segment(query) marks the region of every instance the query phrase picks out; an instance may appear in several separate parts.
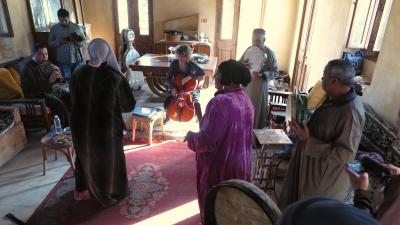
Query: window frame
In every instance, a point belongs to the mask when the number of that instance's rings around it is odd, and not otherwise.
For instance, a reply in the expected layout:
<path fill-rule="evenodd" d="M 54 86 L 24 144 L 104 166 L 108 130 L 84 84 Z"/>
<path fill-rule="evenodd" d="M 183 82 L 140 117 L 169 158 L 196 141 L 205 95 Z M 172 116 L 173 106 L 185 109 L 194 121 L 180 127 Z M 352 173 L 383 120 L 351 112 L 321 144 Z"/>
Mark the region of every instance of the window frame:
<path fill-rule="evenodd" d="M 6 25 L 8 31 L 6 32 L 0 32 L 0 37 L 14 37 L 14 35 L 11 22 L 8 8 L 6 0 L 0 0 L 0 4 L 2 4 L 2 6 L 4 13 L 4 17 Z"/>
<path fill-rule="evenodd" d="M 149 34 L 147 35 L 140 34 L 139 21 L 139 13 L 138 0 L 127 0 L 129 29 L 133 30 L 135 34 L 135 47 L 137 51 L 141 54 L 151 52 L 154 44 L 154 35 L 153 14 L 153 0 L 148 0 L 148 12 Z M 118 9 L 118 0 L 113 0 L 114 36 L 115 37 L 116 51 L 119 52 L 120 50 L 120 33 Z"/>
<path fill-rule="evenodd" d="M 29 19 L 31 24 L 32 31 L 35 32 L 47 32 L 49 31 L 45 28 L 49 28 L 47 26 L 45 27 L 35 27 L 35 25 L 31 3 L 32 0 L 26 0 L 26 2 L 28 9 L 28 13 L 30 17 Z M 75 0 L 72 0 L 74 13 L 75 17 L 75 21 L 78 25 L 79 21 L 79 17 L 77 13 L 77 9 L 76 2 Z M 60 3 L 61 8 L 66 9 L 65 1 L 68 1 L 66 0 L 58 0 Z M 71 18 L 71 13 L 70 15 L 70 20 Z M 69 11 L 71 10 L 70 8 Z"/>
<path fill-rule="evenodd" d="M 377 37 L 383 14 L 385 8 L 386 0 L 374 0 L 378 2 L 377 3 L 376 9 L 373 10 L 373 15 L 369 18 L 367 18 L 366 23 L 368 23 L 368 29 L 367 33 L 366 40 L 363 41 L 362 46 L 355 46 L 350 43 L 355 14 L 356 14 L 357 4 L 358 0 L 353 0 L 353 4 L 350 15 L 351 15 L 350 27 L 349 27 L 347 40 L 346 47 L 350 49 L 359 49 L 364 53 L 365 58 L 376 62 L 379 55 L 379 51 L 374 51 L 375 42 Z"/>
<path fill-rule="evenodd" d="M 147 27 L 148 32 L 147 34 L 143 34 L 139 31 L 146 29 L 145 28 L 141 28 L 141 14 L 140 10 L 139 3 L 140 0 L 137 0 L 137 18 L 138 18 L 137 21 L 138 35 L 143 36 L 150 36 L 151 31 L 151 27 L 150 22 L 151 22 L 150 15 L 150 1 L 148 0 L 144 0 L 142 1 L 147 1 L 147 17 L 148 29 Z"/>

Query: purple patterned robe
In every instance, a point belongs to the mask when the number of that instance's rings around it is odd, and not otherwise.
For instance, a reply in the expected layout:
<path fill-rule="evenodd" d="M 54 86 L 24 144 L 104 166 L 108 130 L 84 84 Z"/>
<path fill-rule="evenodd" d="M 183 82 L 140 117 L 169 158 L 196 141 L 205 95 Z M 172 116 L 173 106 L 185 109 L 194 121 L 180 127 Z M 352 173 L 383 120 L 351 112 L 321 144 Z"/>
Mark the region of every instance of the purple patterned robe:
<path fill-rule="evenodd" d="M 188 134 L 188 147 L 196 152 L 197 166 L 197 184 L 198 198 L 201 215 L 203 219 L 203 208 L 208 191 L 215 185 L 225 180 L 232 179 L 240 179 L 250 181 L 251 170 L 252 132 L 254 113 L 254 108 L 250 98 L 241 88 L 225 90 L 216 93 L 214 98 L 208 103 L 205 114 L 200 125 L 200 132 Z"/>

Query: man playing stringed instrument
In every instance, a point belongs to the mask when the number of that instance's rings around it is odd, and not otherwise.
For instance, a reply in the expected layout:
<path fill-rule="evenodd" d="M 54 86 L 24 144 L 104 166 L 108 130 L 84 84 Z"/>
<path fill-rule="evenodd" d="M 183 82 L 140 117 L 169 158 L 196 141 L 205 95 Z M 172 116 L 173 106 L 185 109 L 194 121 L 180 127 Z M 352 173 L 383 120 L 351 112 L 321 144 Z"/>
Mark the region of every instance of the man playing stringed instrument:
<path fill-rule="evenodd" d="M 183 86 L 190 81 L 196 81 L 196 86 L 192 92 L 192 94 L 194 105 L 195 113 L 199 122 L 201 121 L 202 117 L 201 107 L 199 101 L 200 95 L 199 82 L 204 79 L 205 72 L 195 63 L 191 59 L 192 50 L 189 45 L 179 45 L 176 49 L 176 55 L 177 59 L 171 62 L 167 77 L 167 81 L 169 88 L 167 94 L 167 98 L 164 104 L 165 109 L 167 109 L 173 99 L 177 97 Z M 177 76 L 181 76 L 181 80 L 177 79 L 176 80 Z M 181 81 L 179 85 L 175 82 L 178 80 Z"/>
<path fill-rule="evenodd" d="M 242 56 L 239 61 L 245 64 L 250 69 L 252 77 L 252 81 L 245 89 L 246 92 L 251 98 L 255 108 L 254 121 L 253 128 L 258 129 L 264 128 L 267 126 L 268 106 L 268 80 L 277 78 L 279 75 L 279 71 L 276 57 L 273 51 L 264 45 L 265 41 L 265 30 L 257 28 L 253 30 L 252 41 L 252 46 L 248 47 Z"/>

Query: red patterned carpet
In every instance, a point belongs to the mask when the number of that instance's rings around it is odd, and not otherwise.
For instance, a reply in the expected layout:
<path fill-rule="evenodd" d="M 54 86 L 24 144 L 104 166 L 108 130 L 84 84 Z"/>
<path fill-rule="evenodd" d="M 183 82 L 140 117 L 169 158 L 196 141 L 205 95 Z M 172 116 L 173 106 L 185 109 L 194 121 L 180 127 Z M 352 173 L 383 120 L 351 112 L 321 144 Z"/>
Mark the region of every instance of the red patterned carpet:
<path fill-rule="evenodd" d="M 160 225 L 176 224 L 185 225 L 197 225 L 201 222 L 198 210 L 195 177 L 195 154 L 186 147 L 186 143 L 179 141 L 171 141 L 159 144 L 155 144 L 150 147 L 136 148 L 130 151 L 126 151 L 126 161 L 128 173 L 130 193 L 129 197 L 117 205 L 109 208 L 104 209 L 94 200 L 83 201 L 77 202 L 73 200 L 74 179 L 71 171 L 69 171 L 29 220 L 28 224 L 52 225 L 65 224 L 71 225 L 75 224 L 128 225 L 151 225 L 155 224 Z"/>

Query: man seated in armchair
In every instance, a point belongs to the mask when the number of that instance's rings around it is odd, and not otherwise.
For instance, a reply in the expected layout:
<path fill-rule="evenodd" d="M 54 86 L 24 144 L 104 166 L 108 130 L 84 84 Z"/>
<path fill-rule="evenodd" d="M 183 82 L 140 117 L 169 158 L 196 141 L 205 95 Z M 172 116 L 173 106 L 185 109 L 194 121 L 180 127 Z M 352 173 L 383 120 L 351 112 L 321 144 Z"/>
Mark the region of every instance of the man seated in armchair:
<path fill-rule="evenodd" d="M 46 46 L 39 44 L 35 44 L 33 51 L 32 59 L 27 62 L 23 67 L 21 77 L 21 83 L 25 98 L 44 98 L 46 106 L 48 106 L 52 112 L 53 115 L 58 115 L 64 127 L 69 125 L 70 109 L 71 105 L 70 95 L 69 91 L 55 84 L 61 82 L 63 79 L 59 68 L 48 61 L 48 52 Z"/>

